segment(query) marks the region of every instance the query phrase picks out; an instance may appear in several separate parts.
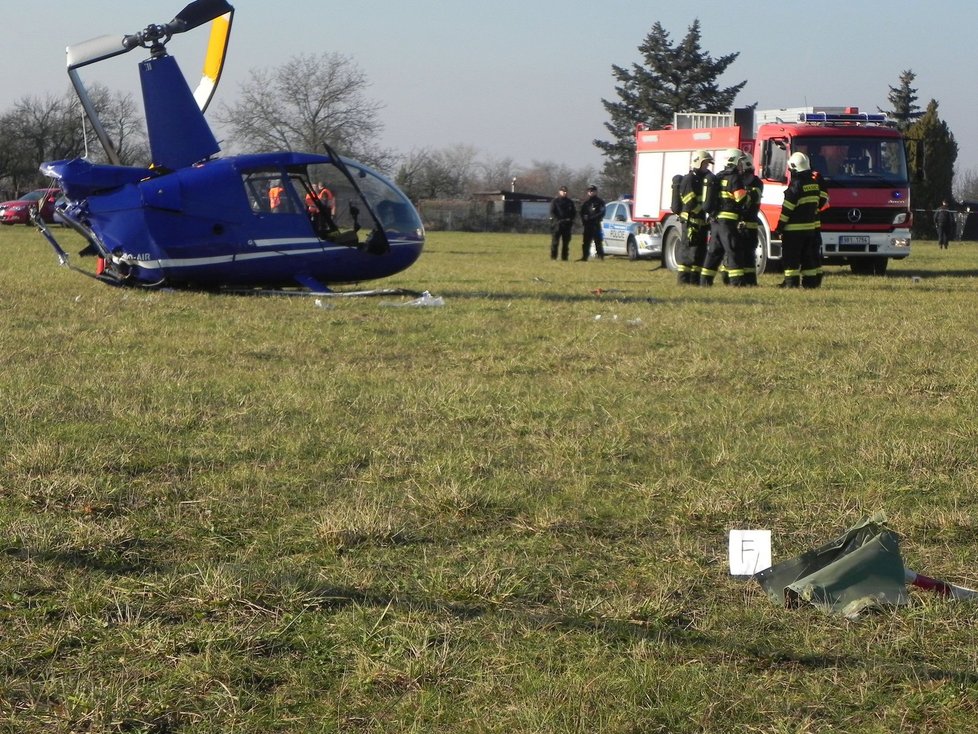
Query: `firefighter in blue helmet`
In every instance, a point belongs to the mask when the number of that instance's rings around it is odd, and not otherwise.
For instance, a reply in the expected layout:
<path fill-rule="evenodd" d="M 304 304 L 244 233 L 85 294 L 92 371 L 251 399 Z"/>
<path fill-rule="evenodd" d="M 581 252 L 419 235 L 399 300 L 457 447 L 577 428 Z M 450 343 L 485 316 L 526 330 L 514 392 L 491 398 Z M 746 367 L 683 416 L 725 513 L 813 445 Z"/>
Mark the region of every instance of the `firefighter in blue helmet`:
<path fill-rule="evenodd" d="M 763 187 L 763 181 L 755 174 L 752 158 L 746 154 L 743 158 L 744 180 L 744 185 L 747 192 L 747 198 L 743 216 L 738 233 L 738 264 L 743 272 L 741 284 L 745 286 L 757 286 L 756 251 L 759 239 L 759 232 L 760 222 L 759 217 Z"/>
<path fill-rule="evenodd" d="M 709 232 L 703 198 L 706 177 L 713 177 L 708 168 L 714 161 L 713 157 L 707 150 L 697 150 L 692 155 L 690 169 L 680 182 L 680 188 L 682 235 L 676 261 L 679 284 L 696 284 L 699 280 L 701 268 L 705 258 Z"/>
<path fill-rule="evenodd" d="M 714 222 L 706 255 L 700 274 L 699 285 L 704 286 L 711 286 L 721 264 L 725 259 L 728 264 L 729 281 L 731 285 L 742 285 L 743 270 L 735 265 L 738 226 L 742 219 L 747 192 L 744 187 L 742 171 L 742 152 L 738 149 L 727 149 L 723 155 L 724 169 L 713 177 L 712 186 L 708 185 L 705 197 L 707 211 L 713 218 Z"/>
<path fill-rule="evenodd" d="M 796 152 L 791 155 L 788 162 L 790 181 L 784 193 L 784 198 L 777 231 L 781 233 L 784 279 L 780 287 L 789 288 L 803 287 L 816 288 L 821 284 L 820 223 L 820 210 L 828 203 L 828 196 L 821 179 L 814 176 L 808 158 L 804 153 Z"/>

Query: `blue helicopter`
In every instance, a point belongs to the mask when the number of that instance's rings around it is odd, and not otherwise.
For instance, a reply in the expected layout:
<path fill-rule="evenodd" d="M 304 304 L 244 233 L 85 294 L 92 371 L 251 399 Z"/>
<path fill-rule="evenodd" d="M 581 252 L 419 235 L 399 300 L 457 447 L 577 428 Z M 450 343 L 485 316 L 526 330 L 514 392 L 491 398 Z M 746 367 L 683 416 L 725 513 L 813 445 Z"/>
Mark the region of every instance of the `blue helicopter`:
<path fill-rule="evenodd" d="M 287 151 L 218 157 L 220 147 L 204 117 L 223 70 L 234 10 L 225 0 L 194 0 L 166 25 L 151 25 L 133 35 L 100 37 L 67 48 L 69 78 L 110 163 L 100 164 L 81 158 L 42 163 L 40 171 L 61 186 L 64 196 L 55 217 L 85 238 L 87 245 L 81 253 L 98 257 L 95 274 L 73 266 L 49 227 L 39 220 L 35 222 L 65 265 L 114 285 L 216 289 L 303 289 L 329 293 L 328 285 L 354 283 L 386 277 L 410 267 L 422 253 L 425 233 L 419 215 L 409 199 L 387 178 L 366 166 L 338 155 L 324 141 L 325 155 Z M 138 48 L 148 49 L 149 58 L 138 63 L 152 164 L 145 167 L 124 166 L 98 115 L 77 70 Z M 165 46 L 173 36 L 209 24 L 211 31 L 201 81 L 194 92 Z"/>

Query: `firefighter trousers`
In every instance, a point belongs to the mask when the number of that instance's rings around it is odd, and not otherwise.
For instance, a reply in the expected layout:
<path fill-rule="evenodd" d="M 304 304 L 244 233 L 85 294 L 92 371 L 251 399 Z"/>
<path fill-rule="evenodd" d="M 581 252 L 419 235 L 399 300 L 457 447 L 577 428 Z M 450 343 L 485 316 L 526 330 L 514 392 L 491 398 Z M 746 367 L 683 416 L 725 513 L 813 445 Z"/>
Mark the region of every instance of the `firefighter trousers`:
<path fill-rule="evenodd" d="M 719 219 L 713 225 L 710 239 L 701 271 L 701 284 L 711 284 L 718 271 L 721 264 L 725 262 L 733 263 L 735 261 L 737 230 L 737 222 L 733 220 Z"/>
<path fill-rule="evenodd" d="M 697 280 L 707 252 L 708 229 L 705 224 L 693 225 L 683 221 L 682 226 L 682 234 L 676 254 L 677 271 L 681 274 L 688 274 L 689 278 Z"/>
<path fill-rule="evenodd" d="M 814 230 L 804 230 L 802 231 L 787 231 L 782 234 L 782 259 L 786 286 L 793 287 L 800 285 L 811 288 L 818 287 L 821 283 L 821 239 L 819 233 Z"/>

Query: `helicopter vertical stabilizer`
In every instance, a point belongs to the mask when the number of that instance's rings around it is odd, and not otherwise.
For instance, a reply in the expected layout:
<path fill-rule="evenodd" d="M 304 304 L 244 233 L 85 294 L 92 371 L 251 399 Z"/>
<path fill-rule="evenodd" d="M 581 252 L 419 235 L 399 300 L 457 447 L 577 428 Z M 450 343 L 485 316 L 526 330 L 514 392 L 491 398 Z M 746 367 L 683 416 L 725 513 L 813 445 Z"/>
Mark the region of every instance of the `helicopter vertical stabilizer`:
<path fill-rule="evenodd" d="M 141 62 L 139 66 L 147 128 L 154 166 L 174 169 L 189 166 L 208 158 L 219 152 L 220 148 L 173 56 L 164 55 Z"/>

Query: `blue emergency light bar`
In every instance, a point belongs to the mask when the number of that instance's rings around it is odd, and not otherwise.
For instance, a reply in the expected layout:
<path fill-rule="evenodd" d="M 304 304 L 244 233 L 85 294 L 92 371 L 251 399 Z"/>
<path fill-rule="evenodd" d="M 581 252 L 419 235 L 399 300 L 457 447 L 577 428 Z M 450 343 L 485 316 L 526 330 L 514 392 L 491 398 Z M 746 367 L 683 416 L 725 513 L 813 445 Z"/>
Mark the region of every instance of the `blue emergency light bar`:
<path fill-rule="evenodd" d="M 855 123 L 859 122 L 866 123 L 883 124 L 887 122 L 886 114 L 850 113 L 805 112 L 799 114 L 799 122 L 831 124 L 834 123 Z"/>

